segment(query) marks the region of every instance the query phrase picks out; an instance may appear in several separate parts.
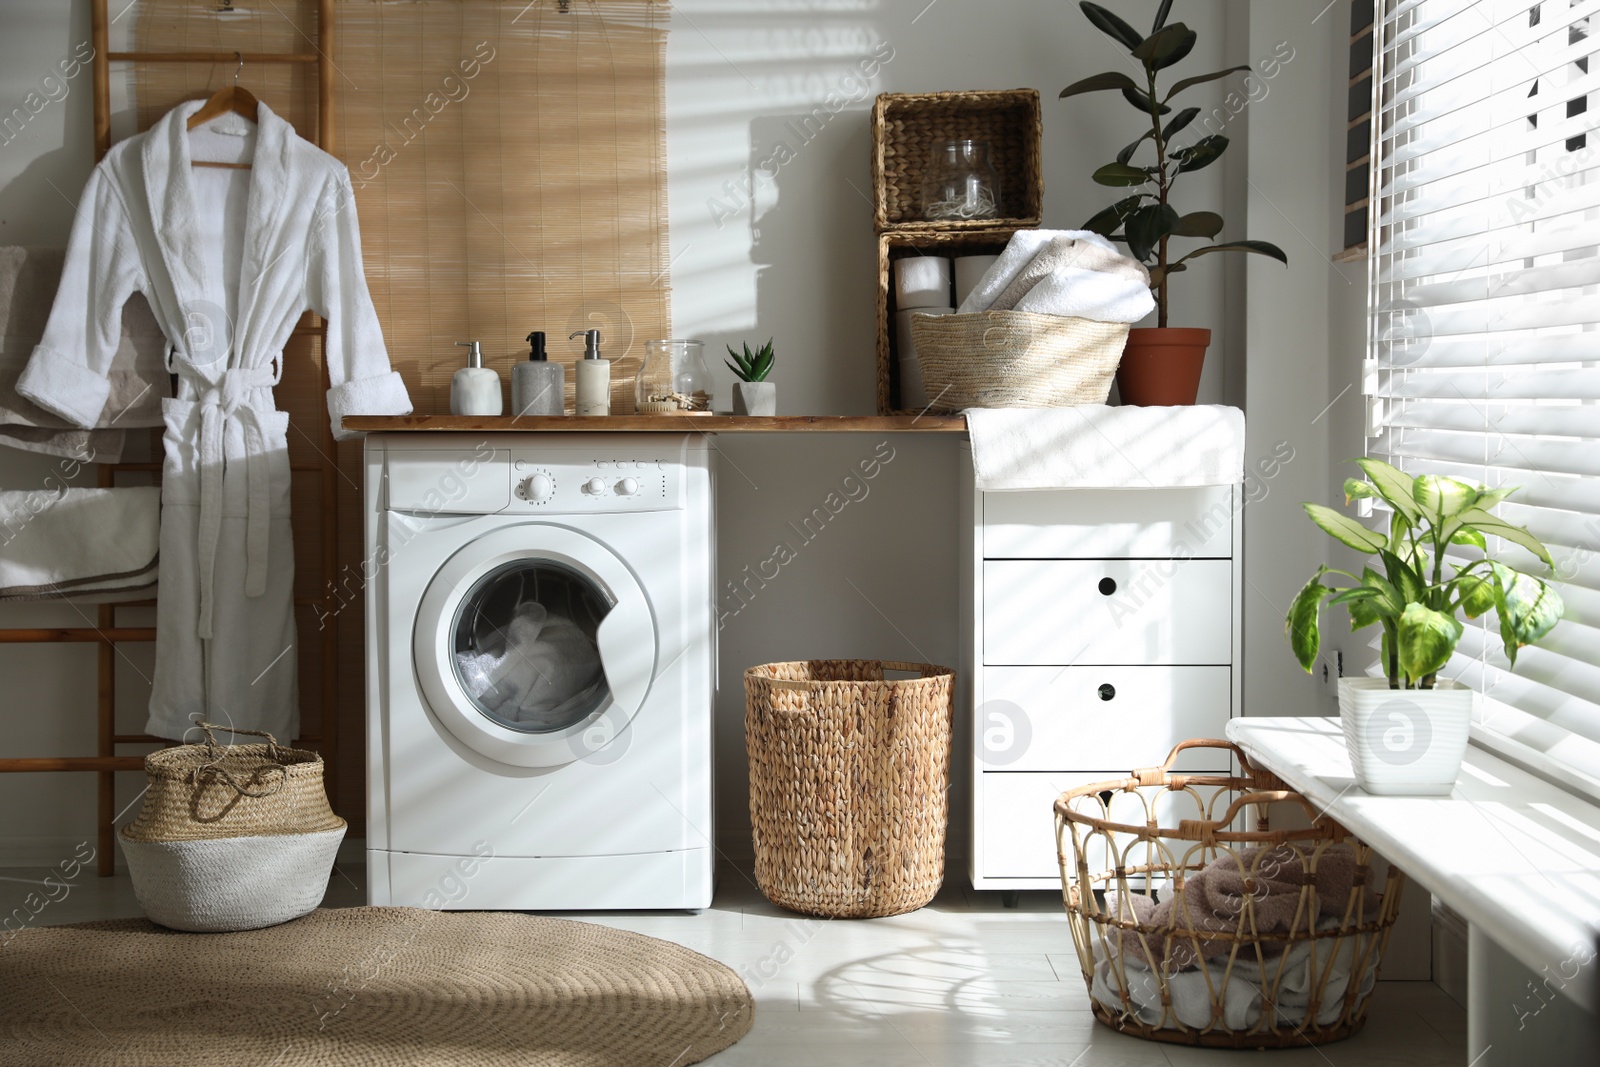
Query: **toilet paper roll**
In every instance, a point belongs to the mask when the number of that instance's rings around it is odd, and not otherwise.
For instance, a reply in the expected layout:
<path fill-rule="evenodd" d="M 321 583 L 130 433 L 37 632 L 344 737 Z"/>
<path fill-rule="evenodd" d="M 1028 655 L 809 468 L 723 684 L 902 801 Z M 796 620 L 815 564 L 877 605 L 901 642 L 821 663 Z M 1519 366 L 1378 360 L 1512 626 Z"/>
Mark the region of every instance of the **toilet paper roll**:
<path fill-rule="evenodd" d="M 951 282 L 952 264 L 949 258 L 930 256 L 911 256 L 896 261 L 894 271 L 896 307 L 902 309 L 938 308 L 950 305 L 952 289 Z"/>
<path fill-rule="evenodd" d="M 971 255 L 955 258 L 953 267 L 954 279 L 955 304 L 960 307 L 988 270 L 998 259 L 999 255 Z"/>
<path fill-rule="evenodd" d="M 898 354 L 900 375 L 900 389 L 899 404 L 902 409 L 920 409 L 926 407 L 927 399 L 919 362 L 914 345 L 911 326 L 911 315 L 916 314 L 947 315 L 955 313 L 954 307 L 930 307 L 896 311 L 895 332 L 896 350 Z"/>

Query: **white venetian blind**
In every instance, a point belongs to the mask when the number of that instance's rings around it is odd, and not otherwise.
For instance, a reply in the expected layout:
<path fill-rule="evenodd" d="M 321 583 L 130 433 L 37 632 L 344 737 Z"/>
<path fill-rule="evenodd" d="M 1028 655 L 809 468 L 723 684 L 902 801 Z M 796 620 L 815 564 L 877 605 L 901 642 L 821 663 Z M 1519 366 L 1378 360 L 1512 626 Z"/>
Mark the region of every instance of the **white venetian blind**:
<path fill-rule="evenodd" d="M 1515 671 L 1509 671 L 1494 617 L 1470 626 L 1447 673 L 1494 697 L 1483 725 L 1600 778 L 1600 247 L 1600 58 L 1590 26 L 1600 27 L 1600 0 L 1388 0 L 1380 9 L 1370 280 L 1367 392 L 1369 452 L 1414 474 L 1432 472 L 1520 490 L 1498 513 L 1529 528 L 1551 548 L 1567 616 L 1539 646 L 1521 649 Z M 1495 555 L 1543 577 L 1549 572 L 1519 548 L 1490 540 Z"/>

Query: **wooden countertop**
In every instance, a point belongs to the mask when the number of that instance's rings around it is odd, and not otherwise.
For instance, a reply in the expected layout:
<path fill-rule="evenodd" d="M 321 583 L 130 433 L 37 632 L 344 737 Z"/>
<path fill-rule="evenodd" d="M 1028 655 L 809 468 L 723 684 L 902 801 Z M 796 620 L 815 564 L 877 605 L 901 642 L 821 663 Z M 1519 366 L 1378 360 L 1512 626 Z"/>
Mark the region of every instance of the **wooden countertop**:
<path fill-rule="evenodd" d="M 966 433 L 965 418 L 959 415 L 825 416 L 782 416 L 760 417 L 724 415 L 690 416 L 558 416 L 492 417 L 412 414 L 400 416 L 347 416 L 342 423 L 348 429 L 366 432 L 653 432 L 690 433 L 815 432 L 852 433 L 916 432 Z"/>

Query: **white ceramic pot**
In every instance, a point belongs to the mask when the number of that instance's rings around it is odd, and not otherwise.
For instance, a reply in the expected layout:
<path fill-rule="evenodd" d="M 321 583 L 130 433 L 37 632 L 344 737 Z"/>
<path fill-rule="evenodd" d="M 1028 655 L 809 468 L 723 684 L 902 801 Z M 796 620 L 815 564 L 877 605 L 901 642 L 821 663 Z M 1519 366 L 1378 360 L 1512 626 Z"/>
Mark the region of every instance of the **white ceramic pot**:
<path fill-rule="evenodd" d="M 771 416 L 776 415 L 776 387 L 774 382 L 739 382 L 735 384 L 733 399 L 733 411 L 734 415 Z"/>
<path fill-rule="evenodd" d="M 1340 720 L 1357 783 L 1368 793 L 1380 795 L 1443 796 L 1452 792 L 1466 748 L 1476 691 L 1448 680 L 1433 690 L 1393 690 L 1384 678 L 1344 678 L 1339 681 Z"/>

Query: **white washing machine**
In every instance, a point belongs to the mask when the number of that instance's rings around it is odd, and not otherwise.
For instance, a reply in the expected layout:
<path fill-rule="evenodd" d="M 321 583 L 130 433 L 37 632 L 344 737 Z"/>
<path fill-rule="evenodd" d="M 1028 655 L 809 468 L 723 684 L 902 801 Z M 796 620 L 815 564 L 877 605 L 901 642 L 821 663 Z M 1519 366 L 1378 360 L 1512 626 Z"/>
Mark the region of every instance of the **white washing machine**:
<path fill-rule="evenodd" d="M 419 432 L 368 435 L 365 443 L 368 667 L 368 902 L 433 908 L 529 910 L 700 909 L 711 903 L 713 860 L 714 523 L 709 449 L 702 435 L 490 434 Z"/>

